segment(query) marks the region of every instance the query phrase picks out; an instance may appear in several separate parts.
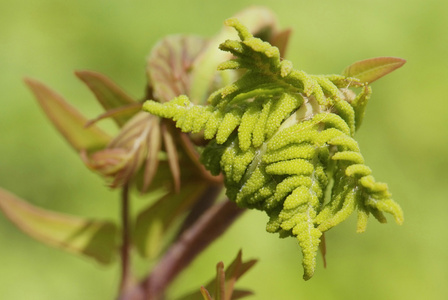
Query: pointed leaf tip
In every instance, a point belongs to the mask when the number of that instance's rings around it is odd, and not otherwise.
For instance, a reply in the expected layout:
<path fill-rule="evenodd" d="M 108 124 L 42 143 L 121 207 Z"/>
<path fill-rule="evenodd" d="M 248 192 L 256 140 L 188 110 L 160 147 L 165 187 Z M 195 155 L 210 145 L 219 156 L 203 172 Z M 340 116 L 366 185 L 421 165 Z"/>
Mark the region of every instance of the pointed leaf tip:
<path fill-rule="evenodd" d="M 149 82 L 153 89 L 154 95 L 159 101 L 164 102 L 168 101 L 182 94 L 190 95 L 193 74 L 196 66 L 195 61 L 200 54 L 206 47 L 207 41 L 201 37 L 189 35 L 173 35 L 163 39 L 152 49 L 147 62 L 147 74 Z"/>
<path fill-rule="evenodd" d="M 362 82 L 369 84 L 386 75 L 399 68 L 405 64 L 406 60 L 401 58 L 393 57 L 377 57 L 356 62 L 346 68 L 342 73 L 344 76 L 357 78 Z"/>
<path fill-rule="evenodd" d="M 110 79 L 101 73 L 90 71 L 76 71 L 75 74 L 78 78 L 84 82 L 95 95 L 97 99 L 106 111 L 110 111 L 114 112 L 111 116 L 118 125 L 121 126 L 125 124 L 139 109 L 129 111 L 124 108 L 134 107 L 137 102 Z M 119 112 L 121 113 L 114 113 Z"/>
<path fill-rule="evenodd" d="M 76 151 L 85 150 L 94 150 L 104 147 L 110 140 L 110 136 L 105 133 L 96 126 L 90 126 L 89 128 L 85 128 L 85 124 L 89 121 L 83 115 L 72 106 L 66 102 L 64 98 L 39 81 L 25 77 L 25 82 L 32 92 L 38 101 L 44 112 L 56 128 L 65 138 Z"/>
<path fill-rule="evenodd" d="M 25 233 L 37 240 L 48 245 L 73 253 L 86 256 L 92 258 L 101 263 L 106 264 L 112 262 L 117 252 L 118 244 L 118 230 L 115 224 L 104 221 L 85 219 L 78 217 L 63 214 L 43 209 L 32 205 L 12 194 L 0 188 L 0 209 L 9 220 Z"/>
<path fill-rule="evenodd" d="M 224 266 L 223 262 L 219 262 L 216 267 L 216 271 L 215 300 L 225 300 L 226 292 L 225 283 L 226 285 L 226 280 L 225 275 Z"/>
<path fill-rule="evenodd" d="M 217 299 L 226 300 L 235 300 L 243 298 L 247 296 L 253 295 L 253 292 L 248 290 L 234 289 L 236 281 L 256 263 L 256 260 L 251 260 L 244 262 L 242 260 L 242 253 L 241 249 L 231 264 L 224 270 L 224 266 L 223 262 L 219 262 L 216 266 L 216 276 L 206 286 L 202 286 L 200 290 L 202 297 L 206 300 L 219 300 Z M 177 299 L 180 300 L 194 300 L 199 298 L 200 296 L 199 292 L 195 292 Z M 210 294 L 214 294 L 214 298 L 211 298 Z"/>
<path fill-rule="evenodd" d="M 200 289 L 201 294 L 204 300 L 213 300 L 210 294 L 205 287 L 202 286 Z"/>

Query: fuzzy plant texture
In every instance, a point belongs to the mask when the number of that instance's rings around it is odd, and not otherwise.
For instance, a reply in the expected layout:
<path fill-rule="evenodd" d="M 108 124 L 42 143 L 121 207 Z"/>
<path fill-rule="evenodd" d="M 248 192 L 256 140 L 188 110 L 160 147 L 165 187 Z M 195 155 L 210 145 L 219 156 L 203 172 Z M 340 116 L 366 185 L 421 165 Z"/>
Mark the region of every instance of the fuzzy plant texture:
<path fill-rule="evenodd" d="M 186 96 L 180 96 L 169 102 L 161 103 L 147 100 L 142 109 L 163 118 L 172 119 L 183 132 L 202 133 L 205 139 L 210 140 L 201 153 L 201 161 L 213 175 L 223 173 L 228 197 L 242 207 L 265 211 L 269 217 L 266 230 L 272 233 L 278 232 L 281 237 L 293 236 L 297 238 L 303 254 L 304 279 L 312 278 L 316 264 L 316 256 L 323 233 L 345 220 L 356 210 L 358 232 L 364 232 L 370 213 L 380 222 L 386 222 L 384 213 L 392 214 L 396 222 L 402 224 L 403 214 L 399 205 L 392 200 L 386 184 L 375 181 L 370 168 L 366 166 L 357 143 L 353 137 L 363 118 L 365 108 L 371 92 L 371 87 L 357 79 L 338 75 L 310 75 L 294 69 L 290 61 L 280 59 L 279 49 L 253 36 L 237 19 L 228 19 L 226 24 L 235 28 L 241 40 L 226 40 L 219 49 L 233 53 L 234 58 L 221 64 L 219 70 L 245 69 L 244 74 L 235 82 L 213 93 L 209 98 L 206 106 L 193 105 Z"/>

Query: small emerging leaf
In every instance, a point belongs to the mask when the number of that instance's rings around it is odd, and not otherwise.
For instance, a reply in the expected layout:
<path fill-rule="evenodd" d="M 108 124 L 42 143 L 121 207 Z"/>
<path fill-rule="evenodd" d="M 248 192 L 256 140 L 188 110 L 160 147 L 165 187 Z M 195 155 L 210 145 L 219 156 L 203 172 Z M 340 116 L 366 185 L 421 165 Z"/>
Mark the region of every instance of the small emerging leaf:
<path fill-rule="evenodd" d="M 90 257 L 101 263 L 107 264 L 111 262 L 115 256 L 118 246 L 118 231 L 116 225 L 110 222 L 85 219 L 55 212 L 36 207 L 20 199 L 14 195 L 0 188 L 0 209 L 6 216 L 13 223 L 25 233 L 37 240 L 51 246 L 65 250 L 69 252 Z"/>
<path fill-rule="evenodd" d="M 150 133 L 148 146 L 147 155 L 144 172 L 143 180 L 142 193 L 147 191 L 155 176 L 158 169 L 159 163 L 159 158 L 158 156 L 161 149 L 161 135 L 159 126 L 154 126 Z"/>
<path fill-rule="evenodd" d="M 229 283 L 226 284 L 231 285 L 233 291 L 234 283 L 241 277 L 258 262 L 254 259 L 244 262 L 242 260 L 242 251 L 240 250 L 237 255 L 237 256 L 228 268 L 227 267 L 226 274 L 226 278 L 228 282 Z"/>
<path fill-rule="evenodd" d="M 110 140 L 110 137 L 96 126 L 85 128 L 85 124 L 87 123 L 87 118 L 86 118 L 70 105 L 58 94 L 53 91 L 43 84 L 33 79 L 25 79 L 26 83 L 33 93 L 47 116 L 56 128 L 66 139 L 76 151 L 85 150 L 90 151 L 105 147 Z"/>
<path fill-rule="evenodd" d="M 215 291 L 215 300 L 226 300 L 226 289 L 225 285 L 226 281 L 225 275 L 224 266 L 223 262 L 219 262 L 216 267 Z"/>
<path fill-rule="evenodd" d="M 201 287 L 200 292 L 201 290 L 202 297 L 203 295 L 204 300 L 212 300 L 212 298 L 208 291 L 207 291 L 205 287 Z"/>
<path fill-rule="evenodd" d="M 165 149 L 168 159 L 169 166 L 173 177 L 174 189 L 177 194 L 180 189 L 181 181 L 180 179 L 181 175 L 178 152 L 175 143 L 175 135 L 168 126 L 166 122 L 162 122 L 161 129 L 161 133 L 163 138 Z"/>
<path fill-rule="evenodd" d="M 89 87 L 106 111 L 113 110 L 115 111 L 120 108 L 125 107 L 134 107 L 132 105 L 137 103 L 132 97 L 127 94 L 107 77 L 99 73 L 91 71 L 78 71 L 74 73 Z M 139 110 L 138 106 L 133 110 L 125 110 L 120 114 L 113 114 L 112 117 L 119 126 L 123 125 Z"/>
<path fill-rule="evenodd" d="M 160 41 L 153 49 L 148 59 L 147 68 L 147 74 L 150 85 L 152 85 L 155 98 L 162 102 L 168 101 L 177 96 L 184 94 L 189 94 L 191 83 L 191 71 L 193 67 L 193 63 L 200 52 L 204 49 L 206 42 L 203 38 L 195 36 L 176 35 L 167 37 Z"/>
<path fill-rule="evenodd" d="M 359 79 L 361 82 L 370 84 L 371 83 L 397 69 L 404 65 L 406 61 L 405 59 L 394 57 L 377 57 L 356 62 L 349 66 L 343 71 L 342 75 L 349 77 L 353 77 Z"/>
<path fill-rule="evenodd" d="M 250 291 L 246 290 L 233 289 L 237 280 L 256 264 L 257 260 L 250 260 L 246 262 L 242 262 L 242 251 L 240 250 L 234 260 L 224 272 L 224 264 L 220 261 L 216 267 L 216 277 L 209 282 L 205 287 L 201 287 L 200 293 L 203 295 L 205 290 L 209 296 L 212 292 L 215 296 L 215 300 L 219 299 L 224 300 L 235 300 L 254 294 Z M 180 298 L 177 300 L 194 300 L 200 297 L 199 291 Z M 207 299 L 204 295 L 204 299 Z"/>

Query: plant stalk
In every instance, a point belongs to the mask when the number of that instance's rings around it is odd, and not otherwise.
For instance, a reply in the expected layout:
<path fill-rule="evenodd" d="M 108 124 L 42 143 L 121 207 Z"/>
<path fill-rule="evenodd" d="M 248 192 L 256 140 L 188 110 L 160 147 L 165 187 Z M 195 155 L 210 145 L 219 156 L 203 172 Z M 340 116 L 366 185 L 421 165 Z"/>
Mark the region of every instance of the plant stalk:
<path fill-rule="evenodd" d="M 164 294 L 167 287 L 200 253 L 226 230 L 245 210 L 240 208 L 233 202 L 227 200 L 216 204 L 211 207 L 189 228 L 184 231 L 161 259 L 148 276 L 136 287 L 132 291 L 128 291 L 126 299 L 139 300 L 159 300 L 164 299 Z"/>
<path fill-rule="evenodd" d="M 121 258 L 121 275 L 119 289 L 119 300 L 124 293 L 125 293 L 128 286 L 129 286 L 131 274 L 130 265 L 131 265 L 130 252 L 131 245 L 130 228 L 130 209 L 129 188 L 129 184 L 125 183 L 122 189 L 121 198 L 121 215 L 122 233 Z"/>

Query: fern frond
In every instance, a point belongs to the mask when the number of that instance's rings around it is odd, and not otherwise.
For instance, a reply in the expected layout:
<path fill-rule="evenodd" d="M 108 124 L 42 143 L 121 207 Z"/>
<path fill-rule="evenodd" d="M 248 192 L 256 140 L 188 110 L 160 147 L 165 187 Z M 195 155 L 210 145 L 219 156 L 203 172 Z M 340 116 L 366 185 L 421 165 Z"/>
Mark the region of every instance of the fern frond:
<path fill-rule="evenodd" d="M 399 225 L 404 220 L 401 208 L 393 201 L 386 185 L 375 181 L 360 152 L 359 147 L 353 136 L 361 121 L 371 89 L 355 78 L 350 78 L 339 75 L 310 75 L 294 69 L 290 61 L 281 60 L 278 49 L 254 37 L 234 18 L 225 22 L 237 30 L 240 40 L 227 40 L 219 47 L 234 54 L 235 58 L 220 65 L 220 69 L 246 69 L 245 73 L 235 82 L 213 93 L 208 100 L 209 106 L 195 106 L 184 96 L 180 96 L 167 103 L 148 101 L 142 106 L 144 110 L 161 117 L 172 119 L 183 132 L 203 132 L 205 139 L 211 140 L 201 153 L 201 162 L 215 175 L 223 172 L 228 197 L 242 207 L 264 210 L 269 217 L 266 231 L 279 233 L 281 237 L 292 236 L 297 238 L 303 254 L 304 279 L 312 278 L 316 263 L 316 255 L 322 234 L 346 219 L 357 209 L 358 215 L 358 232 L 364 232 L 370 213 L 381 222 L 385 221 L 383 213 L 392 214 Z M 358 95 L 348 87 L 362 87 Z"/>

